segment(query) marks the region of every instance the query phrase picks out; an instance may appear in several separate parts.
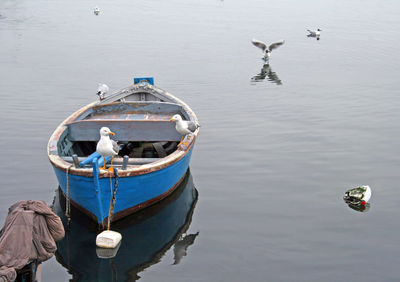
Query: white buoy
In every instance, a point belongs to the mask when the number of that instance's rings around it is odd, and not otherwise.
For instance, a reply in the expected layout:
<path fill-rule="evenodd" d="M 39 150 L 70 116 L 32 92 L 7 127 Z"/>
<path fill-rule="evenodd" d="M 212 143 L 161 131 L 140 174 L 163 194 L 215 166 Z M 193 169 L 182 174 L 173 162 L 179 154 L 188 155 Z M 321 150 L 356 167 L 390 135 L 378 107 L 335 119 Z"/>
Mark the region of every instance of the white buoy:
<path fill-rule="evenodd" d="M 119 233 L 114 231 L 108 230 L 106 230 L 97 235 L 96 240 L 96 246 L 100 247 L 101 248 L 107 248 L 111 249 L 117 247 L 120 242 L 122 238 L 122 235 Z"/>

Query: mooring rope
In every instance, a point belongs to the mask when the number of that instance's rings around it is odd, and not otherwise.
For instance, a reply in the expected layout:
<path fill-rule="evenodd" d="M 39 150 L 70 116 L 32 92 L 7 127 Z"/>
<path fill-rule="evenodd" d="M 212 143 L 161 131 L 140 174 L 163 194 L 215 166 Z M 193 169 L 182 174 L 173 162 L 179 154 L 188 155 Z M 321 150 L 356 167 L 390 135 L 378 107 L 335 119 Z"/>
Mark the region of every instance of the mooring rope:
<path fill-rule="evenodd" d="M 69 225 L 71 220 L 70 213 L 71 206 L 70 201 L 70 192 L 69 175 L 69 170 L 72 166 L 71 164 L 66 170 L 66 186 L 67 184 L 66 202 L 65 215 L 67 218 L 67 222 L 69 227 Z"/>
<path fill-rule="evenodd" d="M 109 210 L 107 226 L 107 230 L 110 230 L 110 226 L 111 220 L 112 217 L 115 204 L 116 196 L 118 185 L 119 176 L 118 175 L 118 169 L 114 168 L 114 175 L 115 179 L 114 188 L 113 190 L 112 183 L 112 175 L 110 172 L 110 206 Z"/>

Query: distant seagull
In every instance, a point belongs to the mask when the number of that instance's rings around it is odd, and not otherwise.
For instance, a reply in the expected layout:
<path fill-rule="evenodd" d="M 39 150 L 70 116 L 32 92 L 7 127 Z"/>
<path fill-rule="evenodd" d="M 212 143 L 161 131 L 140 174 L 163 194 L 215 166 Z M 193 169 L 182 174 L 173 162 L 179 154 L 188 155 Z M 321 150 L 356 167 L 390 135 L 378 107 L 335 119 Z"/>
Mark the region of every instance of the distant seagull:
<path fill-rule="evenodd" d="M 109 91 L 109 87 L 105 84 L 99 84 L 97 91 L 97 95 L 98 95 L 100 100 L 103 100 L 108 92 Z"/>
<path fill-rule="evenodd" d="M 254 39 L 252 41 L 253 45 L 254 45 L 262 50 L 264 54 L 264 56 L 263 60 L 267 62 L 268 60 L 269 62 L 270 55 L 272 51 L 273 50 L 282 45 L 286 41 L 282 40 L 271 44 L 272 45 L 267 46 L 264 42 Z"/>
<path fill-rule="evenodd" d="M 310 33 L 306 36 L 311 37 L 316 37 L 318 40 L 320 36 L 320 33 L 322 30 L 318 28 L 316 31 L 313 31 L 308 29 L 306 30 Z"/>
<path fill-rule="evenodd" d="M 182 119 L 182 118 L 179 114 L 175 114 L 170 120 L 170 122 L 175 122 L 176 124 L 175 128 L 180 135 L 182 135 L 182 138 L 178 146 L 182 144 L 183 140 L 186 135 L 194 133 L 200 126 L 200 125 L 192 121 L 187 121 Z M 187 145 L 187 143 L 184 144 Z"/>
<path fill-rule="evenodd" d="M 96 6 L 94 9 L 94 14 L 97 16 L 98 15 L 100 11 L 98 7 Z"/>

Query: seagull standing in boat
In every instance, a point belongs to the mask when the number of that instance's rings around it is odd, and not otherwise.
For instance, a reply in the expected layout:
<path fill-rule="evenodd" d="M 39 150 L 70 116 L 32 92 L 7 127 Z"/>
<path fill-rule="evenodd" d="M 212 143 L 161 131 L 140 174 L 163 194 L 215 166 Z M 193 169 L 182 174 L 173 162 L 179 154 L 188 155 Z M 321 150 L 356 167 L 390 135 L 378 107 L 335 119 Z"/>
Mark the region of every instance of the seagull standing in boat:
<path fill-rule="evenodd" d="M 284 44 L 285 41 L 283 40 L 270 44 L 272 45 L 267 46 L 267 44 L 263 42 L 256 39 L 252 39 L 252 41 L 253 45 L 259 48 L 263 51 L 264 55 L 263 60 L 266 62 L 268 62 L 272 51 L 273 50 L 280 46 Z"/>
<path fill-rule="evenodd" d="M 97 95 L 98 95 L 100 100 L 103 100 L 107 94 L 109 90 L 109 89 L 108 85 L 99 83 L 97 90 Z"/>
<path fill-rule="evenodd" d="M 183 140 L 186 135 L 194 133 L 196 130 L 196 129 L 200 127 L 200 125 L 192 121 L 186 121 L 182 120 L 182 118 L 179 114 L 175 114 L 170 120 L 170 122 L 175 122 L 176 124 L 175 129 L 176 127 L 177 132 L 182 135 L 182 138 L 178 146 L 182 144 Z M 184 144 L 187 145 L 187 143 Z"/>
<path fill-rule="evenodd" d="M 115 133 L 111 131 L 108 127 L 102 127 L 100 130 L 100 139 L 98 143 L 97 142 L 96 152 L 100 155 L 104 157 L 111 157 L 111 164 L 109 169 L 108 170 L 113 172 L 113 168 L 112 164 L 114 156 L 118 155 L 119 150 L 119 146 L 116 141 L 110 139 L 109 135 L 115 135 Z M 106 169 L 105 167 L 106 165 L 104 160 L 104 165 L 100 168 L 102 169 Z"/>

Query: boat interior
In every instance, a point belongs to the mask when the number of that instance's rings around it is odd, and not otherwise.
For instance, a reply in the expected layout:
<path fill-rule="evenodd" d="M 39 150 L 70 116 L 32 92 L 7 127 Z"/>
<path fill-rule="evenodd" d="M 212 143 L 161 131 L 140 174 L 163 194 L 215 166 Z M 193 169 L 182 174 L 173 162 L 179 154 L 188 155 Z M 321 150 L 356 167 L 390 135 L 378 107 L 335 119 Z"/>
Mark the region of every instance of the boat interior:
<path fill-rule="evenodd" d="M 86 158 L 96 151 L 96 146 L 100 136 L 99 132 L 100 128 L 106 126 L 116 135 L 110 137 L 120 145 L 120 150 L 118 156 L 114 159 L 114 164 L 121 162 L 124 156 L 129 156 L 129 164 L 146 164 L 167 156 L 176 150 L 181 137 L 175 128 L 175 123 L 169 121 L 172 116 L 179 113 L 185 120 L 190 119 L 189 115 L 180 104 L 178 104 L 173 101 L 145 92 L 137 92 L 124 95 L 120 92 L 111 97 L 97 103 L 76 117 L 73 121 L 66 124 L 66 128 L 59 138 L 57 145 L 58 153 L 60 157 L 69 162 L 73 162 L 72 156 L 76 155 L 80 161 Z"/>

